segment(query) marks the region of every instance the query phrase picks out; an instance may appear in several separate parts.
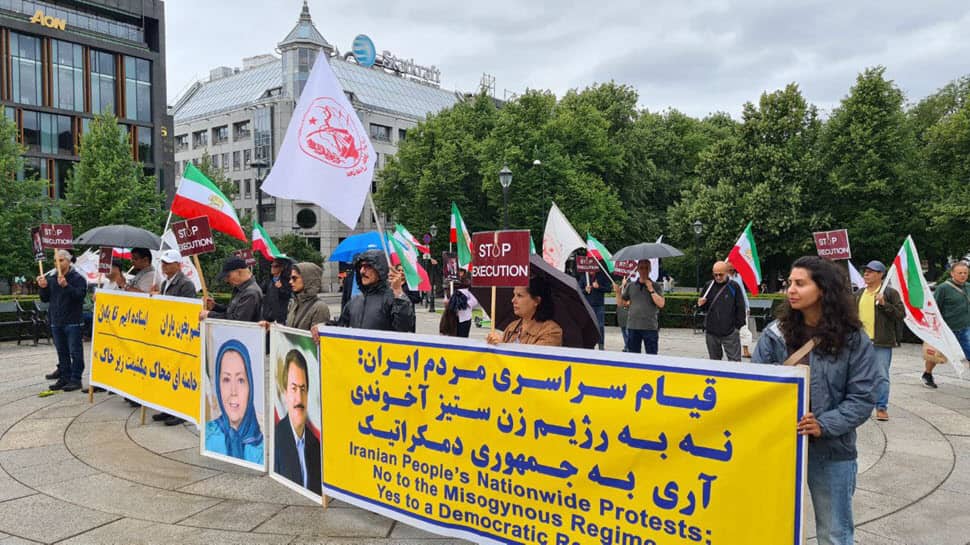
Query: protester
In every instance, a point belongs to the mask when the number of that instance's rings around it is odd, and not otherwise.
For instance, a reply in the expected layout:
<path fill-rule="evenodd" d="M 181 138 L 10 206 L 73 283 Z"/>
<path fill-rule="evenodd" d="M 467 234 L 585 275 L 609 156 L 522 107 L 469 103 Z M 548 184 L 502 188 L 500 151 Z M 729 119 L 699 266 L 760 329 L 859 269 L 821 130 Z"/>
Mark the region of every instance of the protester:
<path fill-rule="evenodd" d="M 459 280 L 453 287 L 453 295 L 444 299 L 445 307 L 439 325 L 439 331 L 442 335 L 469 338 L 473 317 L 473 311 L 475 307 L 480 307 L 480 303 L 470 290 L 471 285 L 467 270 L 461 268 L 458 273 Z"/>
<path fill-rule="evenodd" d="M 132 268 L 136 273 L 126 286 L 126 291 L 150 293 L 154 284 L 155 278 L 155 271 L 152 265 L 152 256 L 150 250 L 143 248 L 132 248 L 131 253 Z"/>
<path fill-rule="evenodd" d="M 217 279 L 224 280 L 233 287 L 231 299 L 228 305 L 217 304 L 211 297 L 204 299 L 206 310 L 201 311 L 200 320 L 207 317 L 241 321 L 258 322 L 261 314 L 262 297 L 263 295 L 244 259 L 234 256 L 227 258 Z"/>
<path fill-rule="evenodd" d="M 66 250 L 58 250 L 55 255 L 56 268 L 43 275 L 36 278 L 41 301 L 49 303 L 48 316 L 52 338 L 57 352 L 58 364 L 55 371 L 45 376 L 45 379 L 57 381 L 48 388 L 52 390 L 75 391 L 83 388 L 81 383 L 84 366 L 82 335 L 82 310 L 88 282 L 71 264 L 72 254 Z"/>
<path fill-rule="evenodd" d="M 125 290 L 127 283 L 127 279 L 119 263 L 115 261 L 116 262 L 112 262 L 111 269 L 107 278 L 110 281 L 105 285 L 103 289 L 108 290 Z"/>
<path fill-rule="evenodd" d="M 563 329 L 552 319 L 554 311 L 551 289 L 547 282 L 539 278 L 531 278 L 528 287 L 515 287 L 513 292 L 512 303 L 514 314 L 519 318 L 509 324 L 502 333 L 492 331 L 486 339 L 489 344 L 510 343 L 555 346 L 562 346 Z"/>
<path fill-rule="evenodd" d="M 415 328 L 415 317 L 413 303 L 404 292 L 405 275 L 399 270 L 390 270 L 385 254 L 379 250 L 368 250 L 357 255 L 353 263 L 353 269 L 357 274 L 357 284 L 361 293 L 353 297 L 344 307 L 335 326 L 405 332 L 413 332 Z M 311 328 L 315 341 L 318 337 L 318 324 Z"/>
<path fill-rule="evenodd" d="M 659 310 L 665 306 L 665 300 L 656 283 L 649 278 L 651 267 L 650 260 L 644 259 L 638 261 L 637 268 L 638 280 L 628 283 L 622 292 L 621 303 L 627 307 L 629 312 L 627 320 L 627 352 L 640 353 L 643 349 L 648 354 L 657 354 L 659 338 Z"/>
<path fill-rule="evenodd" d="M 949 279 L 937 286 L 934 292 L 934 297 L 943 319 L 953 332 L 960 344 L 966 359 L 970 359 L 970 291 L 967 284 L 969 267 L 967 263 L 960 261 L 951 266 Z M 925 359 L 925 370 L 922 376 L 922 383 L 929 388 L 937 388 L 932 372 L 936 364 Z"/>
<path fill-rule="evenodd" d="M 806 256 L 795 261 L 790 272 L 786 303 L 781 306 L 778 318 L 763 333 L 752 356 L 753 363 L 798 363 L 810 365 L 810 411 L 801 417 L 796 426 L 797 434 L 809 437 L 807 479 L 815 510 L 816 527 L 819 545 L 852 545 L 854 531 L 852 505 L 857 471 L 856 428 L 867 420 L 874 406 L 875 393 L 884 379 L 875 361 L 872 344 L 863 330 L 843 273 L 834 263 L 815 256 Z M 788 362 L 804 347 L 808 353 L 797 362 Z"/>
<path fill-rule="evenodd" d="M 745 324 L 739 330 L 739 335 L 742 351 L 742 357 L 747 358 L 751 358 L 750 348 L 753 338 L 751 330 L 752 326 L 750 318 L 750 304 L 746 287 L 741 276 L 730 261 L 726 261 L 729 271 L 729 278 L 739 286 L 745 309 Z"/>
<path fill-rule="evenodd" d="M 617 296 L 616 303 L 616 312 L 617 324 L 620 329 L 623 342 L 622 351 L 627 352 L 627 346 L 629 333 L 627 328 L 629 311 L 628 306 L 624 305 L 621 298 Z M 618 294 L 622 294 L 628 282 L 628 277 L 624 275 L 619 289 Z"/>
<path fill-rule="evenodd" d="M 292 297 L 290 301 L 285 323 L 290 327 L 309 331 L 313 325 L 329 321 L 331 317 L 329 308 L 326 302 L 319 297 L 322 287 L 322 269 L 313 263 L 302 262 L 290 268 L 289 282 L 292 292 Z M 269 322 L 261 322 L 264 326 L 268 326 Z"/>
<path fill-rule="evenodd" d="M 217 355 L 213 381 L 220 412 L 219 417 L 206 423 L 205 438 L 205 449 L 212 452 L 258 464 L 264 464 L 264 437 L 260 429 L 253 400 L 253 379 L 250 355 L 246 347 L 237 340 L 228 340 L 220 347 Z"/>
<path fill-rule="evenodd" d="M 713 266 L 712 273 L 713 279 L 707 283 L 702 291 L 703 296 L 698 299 L 698 309 L 705 312 L 704 324 L 706 345 L 710 359 L 719 360 L 726 355 L 728 361 L 741 362 L 741 349 L 739 329 L 746 326 L 745 318 L 746 314 L 742 288 L 730 278 L 730 267 L 725 261 L 718 261 Z"/>
<path fill-rule="evenodd" d="M 876 419 L 880 421 L 889 421 L 888 405 L 890 386 L 889 373 L 893 348 L 900 344 L 897 334 L 905 314 L 905 310 L 899 294 L 895 289 L 887 286 L 881 291 L 886 268 L 883 263 L 873 259 L 863 269 L 862 275 L 866 286 L 855 294 L 861 322 L 866 333 L 873 342 L 873 352 L 876 363 L 885 378 L 876 396 Z"/>
<path fill-rule="evenodd" d="M 184 274 L 181 270 L 182 257 L 178 250 L 170 249 L 162 252 L 160 260 L 163 277 L 162 284 L 151 293 L 175 297 L 194 298 L 198 295 L 195 286 Z M 163 422 L 167 426 L 174 426 L 185 422 L 180 418 L 163 412 L 159 412 L 151 417 L 155 422 Z"/>
<path fill-rule="evenodd" d="M 291 262 L 287 257 L 276 257 L 270 265 L 271 277 L 266 279 L 262 288 L 263 295 L 262 312 L 262 320 L 269 322 L 274 322 L 286 325 L 287 310 L 292 294 L 289 280 L 290 276 Z"/>
<path fill-rule="evenodd" d="M 597 347 L 601 350 L 604 350 L 605 329 L 605 294 L 613 291 L 614 286 L 610 278 L 601 270 L 597 270 L 596 273 L 578 274 L 579 287 L 583 292 L 597 319 L 600 335 L 600 340 Z"/>

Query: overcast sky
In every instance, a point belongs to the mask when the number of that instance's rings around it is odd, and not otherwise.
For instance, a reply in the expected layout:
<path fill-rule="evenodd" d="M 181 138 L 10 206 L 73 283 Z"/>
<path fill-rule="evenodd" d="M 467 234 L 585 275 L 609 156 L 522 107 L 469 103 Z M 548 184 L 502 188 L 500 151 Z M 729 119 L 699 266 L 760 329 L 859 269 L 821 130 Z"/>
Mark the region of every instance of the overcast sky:
<path fill-rule="evenodd" d="M 370 36 L 379 52 L 386 49 L 400 57 L 440 68 L 442 88 L 464 91 L 477 91 L 483 72 L 495 76 L 497 97 L 529 88 L 550 89 L 560 96 L 567 90 L 611 80 L 632 85 L 638 90 L 641 106 L 656 111 L 672 107 L 697 117 L 721 110 L 737 117 L 745 101 L 757 101 L 760 94 L 796 81 L 809 101 L 826 111 L 838 105 L 863 68 L 881 64 L 913 103 L 954 79 L 970 73 L 970 3 L 964 0 L 880 1 L 718 1 L 650 0 L 579 2 L 552 0 L 461 2 L 438 0 L 387 1 L 309 0 L 313 21 L 325 38 L 344 54 L 358 33 Z M 303 0 L 166 0 L 168 91 L 170 104 L 193 81 L 207 77 L 210 69 L 219 65 L 240 66 L 242 57 L 271 52 L 297 22 Z"/>

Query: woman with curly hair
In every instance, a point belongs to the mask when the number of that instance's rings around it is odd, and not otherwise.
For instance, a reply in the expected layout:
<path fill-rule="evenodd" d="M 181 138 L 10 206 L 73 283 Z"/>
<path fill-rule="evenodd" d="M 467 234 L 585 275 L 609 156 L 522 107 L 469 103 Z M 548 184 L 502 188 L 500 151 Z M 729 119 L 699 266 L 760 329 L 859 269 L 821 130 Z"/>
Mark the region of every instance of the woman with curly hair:
<path fill-rule="evenodd" d="M 852 545 L 854 529 L 851 500 L 855 487 L 857 469 L 856 428 L 867 420 L 875 405 L 875 395 L 884 378 L 876 365 L 871 341 L 864 332 L 843 272 L 833 262 L 807 255 L 795 261 L 788 278 L 787 300 L 780 310 L 777 320 L 768 326 L 759 340 L 752 357 L 753 363 L 802 364 L 810 366 L 810 411 L 801 417 L 797 425 L 797 434 L 809 437 L 807 479 L 814 506 L 819 545 Z M 796 352 L 804 348 L 804 356 Z"/>

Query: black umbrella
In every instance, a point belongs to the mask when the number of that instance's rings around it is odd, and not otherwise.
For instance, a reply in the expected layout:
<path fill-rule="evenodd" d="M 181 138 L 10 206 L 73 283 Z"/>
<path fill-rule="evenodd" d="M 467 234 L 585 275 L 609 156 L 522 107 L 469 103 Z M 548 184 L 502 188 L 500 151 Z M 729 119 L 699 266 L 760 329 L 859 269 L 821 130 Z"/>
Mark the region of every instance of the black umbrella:
<path fill-rule="evenodd" d="M 637 261 L 645 259 L 664 258 L 684 256 L 683 252 L 676 248 L 665 243 L 658 242 L 652 243 L 642 243 L 625 247 L 614 253 L 612 259 L 615 261 L 625 261 L 630 260 Z"/>
<path fill-rule="evenodd" d="M 74 239 L 74 244 L 80 246 L 110 246 L 126 248 L 142 248 L 157 249 L 162 245 L 160 237 L 144 229 L 128 225 L 108 225 L 91 229 Z"/>
<path fill-rule="evenodd" d="M 593 348 L 600 340 L 598 323 L 594 313 L 574 278 L 549 265 L 538 254 L 531 254 L 530 259 L 530 278 L 540 277 L 550 285 L 554 312 L 553 319 L 563 329 L 563 346 L 582 348 Z M 491 287 L 472 288 L 473 293 L 486 312 L 493 318 L 497 329 L 504 329 L 516 319 L 511 302 L 514 288 L 497 288 L 495 313 L 491 308 Z"/>

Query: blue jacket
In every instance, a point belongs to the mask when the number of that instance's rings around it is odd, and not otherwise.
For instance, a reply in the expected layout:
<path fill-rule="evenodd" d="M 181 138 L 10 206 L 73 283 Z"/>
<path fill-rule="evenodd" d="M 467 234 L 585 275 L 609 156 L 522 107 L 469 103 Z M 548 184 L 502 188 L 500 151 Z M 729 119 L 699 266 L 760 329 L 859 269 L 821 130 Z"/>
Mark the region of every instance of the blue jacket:
<path fill-rule="evenodd" d="M 611 292 L 613 288 L 611 280 L 601 269 L 594 274 L 590 272 L 589 277 L 590 284 L 596 281 L 599 285 L 599 288 L 592 288 L 590 293 L 586 293 L 587 277 L 586 273 L 579 273 L 578 277 L 578 281 L 580 289 L 585 296 L 591 307 L 601 307 L 605 305 L 604 294 Z"/>
<path fill-rule="evenodd" d="M 838 355 L 833 357 L 813 349 L 809 356 L 810 378 L 810 409 L 822 429 L 822 436 L 809 442 L 809 455 L 815 458 L 830 460 L 852 460 L 857 457 L 855 429 L 869 418 L 874 407 L 877 389 L 885 378 L 875 362 L 872 343 L 864 331 L 856 330 L 850 337 L 846 345 Z M 751 359 L 753 363 L 782 364 L 788 357 L 788 350 L 777 320 L 767 327 L 758 342 Z"/>
<path fill-rule="evenodd" d="M 87 280 L 72 266 L 65 276 L 68 285 L 64 287 L 59 286 L 56 268 L 45 275 L 49 287 L 39 289 L 41 302 L 50 302 L 48 316 L 51 326 L 77 325 L 83 322 L 82 311 L 87 288 Z"/>

